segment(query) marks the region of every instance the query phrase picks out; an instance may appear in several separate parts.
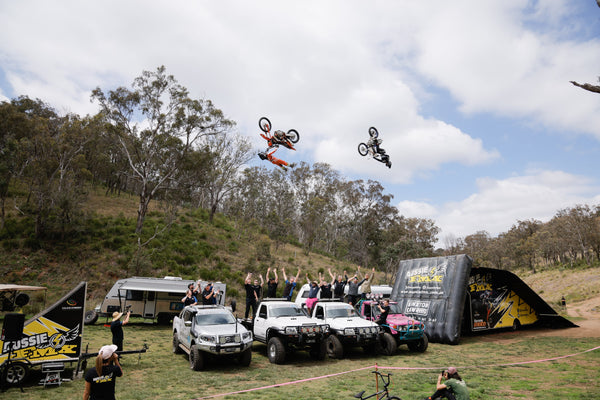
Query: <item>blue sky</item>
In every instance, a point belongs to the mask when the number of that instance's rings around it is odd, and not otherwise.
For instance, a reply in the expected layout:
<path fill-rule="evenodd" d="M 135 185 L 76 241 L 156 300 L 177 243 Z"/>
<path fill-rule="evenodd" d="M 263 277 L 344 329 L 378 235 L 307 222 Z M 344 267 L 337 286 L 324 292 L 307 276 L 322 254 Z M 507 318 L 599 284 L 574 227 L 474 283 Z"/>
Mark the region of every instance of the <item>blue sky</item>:
<path fill-rule="evenodd" d="M 122 85 L 127 86 L 142 72 L 163 65 L 195 98 L 209 98 L 237 123 L 237 133 L 251 137 L 257 149 L 263 147 L 256 125 L 260 116 L 268 116 L 276 129 L 297 129 L 302 137 L 294 154 L 281 149 L 277 155 L 290 161 L 327 162 L 349 179 L 376 179 L 394 196 L 393 202 L 405 216 L 432 218 L 441 229 L 439 243 L 483 230 L 495 236 L 522 219 L 548 220 L 560 209 L 581 204 L 600 205 L 600 96 L 575 87 L 569 81 L 597 83 L 600 75 L 600 9 L 595 0 L 407 1 L 230 1 L 207 2 L 173 1 L 0 1 L 0 101 L 23 95 L 43 100 L 65 113 L 94 114 L 99 108 L 89 101 L 91 91 L 98 86 L 106 91 Z M 390 169 L 357 153 L 357 144 L 367 139 L 369 126 L 376 126 L 394 165 Z"/>

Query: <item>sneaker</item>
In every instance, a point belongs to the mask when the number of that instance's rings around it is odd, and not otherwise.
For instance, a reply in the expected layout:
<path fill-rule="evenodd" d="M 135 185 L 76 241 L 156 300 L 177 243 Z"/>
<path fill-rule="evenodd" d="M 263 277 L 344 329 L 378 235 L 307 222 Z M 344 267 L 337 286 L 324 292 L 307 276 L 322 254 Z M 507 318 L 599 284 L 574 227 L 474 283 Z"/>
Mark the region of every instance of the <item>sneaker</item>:
<path fill-rule="evenodd" d="M 283 165 L 280 165 L 281 168 L 285 171 L 287 171 L 287 167 Z"/>

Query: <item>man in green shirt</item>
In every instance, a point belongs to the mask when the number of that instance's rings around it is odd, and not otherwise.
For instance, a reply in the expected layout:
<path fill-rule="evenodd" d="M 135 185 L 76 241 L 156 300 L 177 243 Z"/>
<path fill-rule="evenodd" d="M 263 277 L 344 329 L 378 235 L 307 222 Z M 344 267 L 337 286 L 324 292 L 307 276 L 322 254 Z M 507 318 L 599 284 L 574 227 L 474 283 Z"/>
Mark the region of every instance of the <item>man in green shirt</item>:
<path fill-rule="evenodd" d="M 469 400 L 468 390 L 465 382 L 458 373 L 456 367 L 449 367 L 448 370 L 439 375 L 436 387 L 436 392 L 425 400 L 429 400 L 445 398 L 451 400 Z M 442 379 L 446 380 L 442 383 Z"/>

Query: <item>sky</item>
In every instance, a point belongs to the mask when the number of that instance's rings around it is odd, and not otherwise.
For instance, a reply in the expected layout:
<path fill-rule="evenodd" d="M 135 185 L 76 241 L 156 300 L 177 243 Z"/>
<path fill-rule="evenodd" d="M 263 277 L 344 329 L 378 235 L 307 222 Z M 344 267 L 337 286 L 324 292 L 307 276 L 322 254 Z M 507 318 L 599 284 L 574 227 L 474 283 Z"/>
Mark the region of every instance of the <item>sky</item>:
<path fill-rule="evenodd" d="M 600 95 L 573 86 L 570 82 L 600 84 L 600 8 L 595 0 L 492 0 L 418 1 L 411 0 L 197 1 L 90 1 L 0 0 L 0 102 L 23 95 L 43 100 L 62 113 L 95 114 L 100 108 L 90 100 L 91 91 L 99 86 L 105 93 L 120 86 L 130 87 L 135 77 L 163 65 L 196 99 L 209 99 L 236 123 L 236 133 L 250 137 L 257 150 L 266 146 L 258 131 L 258 118 L 267 116 L 275 129 L 295 129 L 301 134 L 296 153 L 281 147 L 276 156 L 291 162 L 326 162 L 349 180 L 372 179 L 381 182 L 403 216 L 433 219 L 440 230 L 439 243 L 483 231 L 494 237 L 523 220 L 549 221 L 559 210 L 583 204 L 600 206 Z M 367 141 L 369 127 L 376 127 L 393 164 L 391 168 L 357 153 L 358 143 Z M 255 157 L 253 164 L 277 168 Z"/>

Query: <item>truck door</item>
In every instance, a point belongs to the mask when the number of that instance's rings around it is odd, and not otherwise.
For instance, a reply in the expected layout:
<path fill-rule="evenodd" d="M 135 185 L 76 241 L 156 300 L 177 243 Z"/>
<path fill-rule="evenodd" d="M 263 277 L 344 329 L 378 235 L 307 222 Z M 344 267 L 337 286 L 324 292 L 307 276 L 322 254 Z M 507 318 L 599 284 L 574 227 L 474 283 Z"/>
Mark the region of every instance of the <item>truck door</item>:
<path fill-rule="evenodd" d="M 267 317 L 267 304 L 261 304 L 259 308 L 258 313 L 254 320 L 253 328 L 255 337 L 260 340 L 266 341 Z"/>
<path fill-rule="evenodd" d="M 154 318 L 155 314 L 156 304 L 156 292 L 150 291 L 146 292 L 144 307 L 144 317 L 149 318 Z"/>

